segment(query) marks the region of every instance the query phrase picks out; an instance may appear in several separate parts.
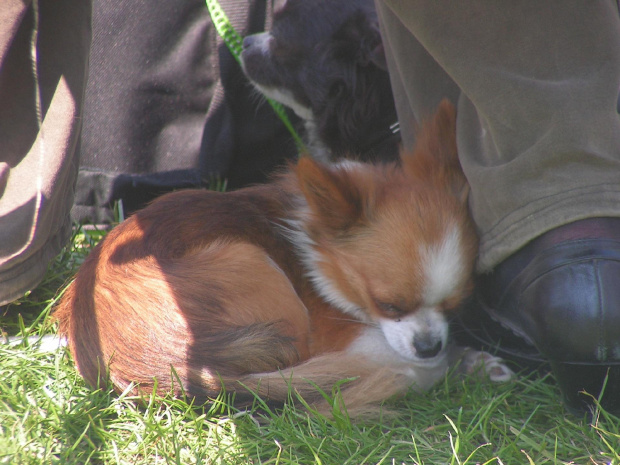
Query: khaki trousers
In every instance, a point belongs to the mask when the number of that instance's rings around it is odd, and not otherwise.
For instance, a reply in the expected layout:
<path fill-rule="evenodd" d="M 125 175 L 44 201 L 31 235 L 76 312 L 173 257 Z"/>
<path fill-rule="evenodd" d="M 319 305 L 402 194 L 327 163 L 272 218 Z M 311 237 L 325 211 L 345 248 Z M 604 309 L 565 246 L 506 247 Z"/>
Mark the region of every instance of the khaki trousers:
<path fill-rule="evenodd" d="M 14 300 L 41 280 L 50 260 L 58 254 L 70 236 L 71 228 L 69 213 L 73 202 L 73 192 L 78 166 L 76 151 L 81 121 L 81 109 L 86 80 L 90 37 L 91 4 L 86 0 L 55 0 L 51 1 L 1 0 L 0 5 L 0 305 Z"/>
<path fill-rule="evenodd" d="M 466 0 L 376 0 L 405 146 L 413 145 L 413 125 L 430 114 L 442 98 L 447 97 L 457 104 L 457 141 L 462 165 L 471 186 L 470 207 L 481 238 L 479 271 L 489 270 L 538 235 L 568 222 L 596 216 L 620 217 L 620 119 L 616 108 L 620 83 L 620 19 L 616 1 L 590 0 Z"/>

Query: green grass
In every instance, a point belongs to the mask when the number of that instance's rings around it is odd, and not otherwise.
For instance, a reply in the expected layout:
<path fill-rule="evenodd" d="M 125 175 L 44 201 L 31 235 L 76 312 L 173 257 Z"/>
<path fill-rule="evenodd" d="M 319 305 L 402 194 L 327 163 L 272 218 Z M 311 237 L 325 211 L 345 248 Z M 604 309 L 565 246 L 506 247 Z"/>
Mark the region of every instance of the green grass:
<path fill-rule="evenodd" d="M 55 333 L 49 314 L 60 291 L 76 270 L 92 244 L 101 238 L 102 232 L 81 230 L 74 236 L 71 246 L 55 261 L 41 286 L 1 312 L 0 323 L 3 336 L 30 335 L 29 343 L 14 345 L 0 344 L 0 464 L 387 464 L 620 464 L 620 419 L 600 409 L 592 420 L 570 416 L 560 403 L 558 391 L 551 379 L 519 377 L 514 383 L 491 385 L 474 380 L 449 379 L 426 394 L 412 394 L 391 403 L 400 415 L 394 418 L 354 424 L 341 414 L 331 420 L 288 404 L 278 411 L 263 408 L 240 413 L 227 403 L 224 396 L 204 406 L 193 406 L 182 399 L 150 397 L 141 400 L 87 387 L 77 373 L 66 349 L 42 354 L 35 342 L 37 335 Z"/>

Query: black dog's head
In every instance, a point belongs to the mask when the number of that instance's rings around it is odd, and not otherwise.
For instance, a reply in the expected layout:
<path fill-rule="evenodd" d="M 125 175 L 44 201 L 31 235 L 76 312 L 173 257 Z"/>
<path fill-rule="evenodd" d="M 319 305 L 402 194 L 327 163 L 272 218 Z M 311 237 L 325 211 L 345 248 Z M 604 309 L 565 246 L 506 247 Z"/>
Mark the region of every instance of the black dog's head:
<path fill-rule="evenodd" d="M 398 137 L 390 133 L 390 127 L 397 119 L 373 0 L 289 0 L 275 15 L 271 31 L 246 37 L 243 44 L 242 63 L 244 72 L 261 93 L 295 110 L 296 114 L 306 121 L 310 139 L 325 147 L 331 159 L 354 154 L 363 159 L 397 159 Z"/>

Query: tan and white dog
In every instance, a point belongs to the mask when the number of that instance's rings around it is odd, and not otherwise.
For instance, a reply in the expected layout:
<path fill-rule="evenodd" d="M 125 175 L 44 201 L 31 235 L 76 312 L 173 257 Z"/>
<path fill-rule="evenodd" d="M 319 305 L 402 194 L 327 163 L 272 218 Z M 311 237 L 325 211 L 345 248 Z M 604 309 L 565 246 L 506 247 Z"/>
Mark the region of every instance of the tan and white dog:
<path fill-rule="evenodd" d="M 320 408 L 327 409 L 316 387 L 328 391 L 341 378 L 356 378 L 342 386 L 342 395 L 350 416 L 370 411 L 392 395 L 405 392 L 409 387 L 425 390 L 444 377 L 452 363 L 462 358 L 461 366 L 467 373 L 483 366 L 493 380 L 504 381 L 511 373 L 499 360 L 485 353 L 451 348 L 448 339 L 448 315 L 456 310 L 472 289 L 472 273 L 477 252 L 477 237 L 466 206 L 467 185 L 456 155 L 454 108 L 444 101 L 435 116 L 419 133 L 416 151 L 402 154 L 400 163 L 375 165 L 349 161 L 328 167 L 306 157 L 272 183 L 226 193 L 192 189 L 165 195 L 117 226 L 90 254 L 62 299 L 55 314 L 81 374 L 93 385 L 108 381 L 120 392 L 136 383 L 136 390 L 183 393 L 201 400 L 217 395 L 223 387 L 236 394 L 239 403 L 252 398 L 249 389 L 272 401 L 286 401 L 291 387 Z"/>

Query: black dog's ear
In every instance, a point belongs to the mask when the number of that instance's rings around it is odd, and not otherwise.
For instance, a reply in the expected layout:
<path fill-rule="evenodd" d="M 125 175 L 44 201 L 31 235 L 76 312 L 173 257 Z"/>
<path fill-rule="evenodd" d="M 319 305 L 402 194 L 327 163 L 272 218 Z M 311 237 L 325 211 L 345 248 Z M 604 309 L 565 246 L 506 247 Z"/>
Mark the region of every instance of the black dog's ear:
<path fill-rule="evenodd" d="M 387 72 L 387 61 L 378 23 L 370 18 L 366 15 L 360 12 L 362 17 L 358 19 L 357 27 L 362 36 L 360 43 L 360 49 L 358 52 L 358 63 L 364 66 L 372 64 Z"/>
<path fill-rule="evenodd" d="M 371 62 L 384 71 L 388 71 L 387 64 L 384 47 L 382 41 L 372 50 L 368 53 L 369 61 Z"/>
<path fill-rule="evenodd" d="M 396 119 L 389 75 L 386 70 L 385 55 L 376 19 L 373 15 L 359 9 L 332 36 L 329 41 L 322 43 L 322 57 L 320 61 L 324 64 L 320 78 L 326 85 L 323 98 L 319 98 L 313 108 L 317 132 L 323 142 L 331 148 L 335 157 L 352 151 L 361 157 L 366 147 L 376 143 L 378 128 L 388 128 Z"/>
<path fill-rule="evenodd" d="M 343 61 L 349 61 L 354 56 L 356 64 L 363 66 L 367 66 L 372 63 L 382 69 L 387 70 L 385 55 L 379 30 L 378 24 L 370 18 L 366 12 L 359 10 L 348 19 L 339 29 L 334 35 L 332 44 L 334 53 Z"/>

